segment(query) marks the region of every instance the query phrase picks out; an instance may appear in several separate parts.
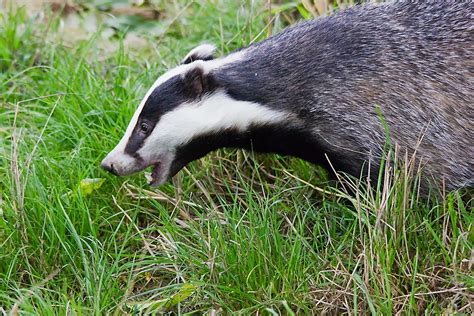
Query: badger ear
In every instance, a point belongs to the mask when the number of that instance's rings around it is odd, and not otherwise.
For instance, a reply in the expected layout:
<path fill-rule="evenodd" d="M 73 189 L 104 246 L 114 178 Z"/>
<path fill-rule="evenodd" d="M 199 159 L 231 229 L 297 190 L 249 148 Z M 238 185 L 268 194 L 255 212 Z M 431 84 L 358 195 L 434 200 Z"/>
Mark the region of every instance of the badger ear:
<path fill-rule="evenodd" d="M 188 64 L 194 61 L 199 60 L 205 60 L 203 61 L 215 59 L 213 55 L 216 48 L 214 45 L 208 44 L 202 44 L 193 49 L 186 55 L 182 61 L 182 64 Z"/>
<path fill-rule="evenodd" d="M 196 68 L 191 69 L 185 73 L 183 78 L 186 89 L 191 96 L 195 97 L 199 97 L 206 93 L 212 92 L 216 87 L 215 81 L 213 79 L 212 74 L 204 73 L 203 69 L 199 67 L 194 67 Z"/>

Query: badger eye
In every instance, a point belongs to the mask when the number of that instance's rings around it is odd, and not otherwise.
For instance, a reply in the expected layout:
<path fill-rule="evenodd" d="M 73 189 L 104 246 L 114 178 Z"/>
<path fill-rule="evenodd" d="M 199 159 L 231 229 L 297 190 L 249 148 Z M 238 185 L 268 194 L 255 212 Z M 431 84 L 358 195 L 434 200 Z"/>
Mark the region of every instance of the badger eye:
<path fill-rule="evenodd" d="M 144 122 L 143 121 L 140 125 L 140 131 L 144 133 L 148 133 L 149 129 L 150 129 L 148 124 Z"/>

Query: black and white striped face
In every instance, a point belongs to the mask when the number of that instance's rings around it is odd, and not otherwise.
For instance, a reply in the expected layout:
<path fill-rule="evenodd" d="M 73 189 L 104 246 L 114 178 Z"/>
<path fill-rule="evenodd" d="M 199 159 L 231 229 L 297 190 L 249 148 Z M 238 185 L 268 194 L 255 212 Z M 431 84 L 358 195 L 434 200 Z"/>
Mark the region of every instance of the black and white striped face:
<path fill-rule="evenodd" d="M 121 141 L 107 156 L 102 162 L 103 168 L 117 175 L 128 175 L 152 166 L 153 170 L 150 183 L 156 185 L 162 184 L 184 167 L 188 163 L 203 156 L 212 150 L 229 145 L 233 137 L 237 138 L 252 126 L 266 124 L 283 120 L 284 115 L 252 102 L 240 101 L 230 98 L 212 75 L 212 71 L 224 65 L 238 61 L 243 53 L 236 53 L 220 59 L 212 59 L 213 47 L 209 45 L 201 45 L 191 51 L 184 59 L 182 64 L 161 76 L 149 90 L 136 111 Z"/>

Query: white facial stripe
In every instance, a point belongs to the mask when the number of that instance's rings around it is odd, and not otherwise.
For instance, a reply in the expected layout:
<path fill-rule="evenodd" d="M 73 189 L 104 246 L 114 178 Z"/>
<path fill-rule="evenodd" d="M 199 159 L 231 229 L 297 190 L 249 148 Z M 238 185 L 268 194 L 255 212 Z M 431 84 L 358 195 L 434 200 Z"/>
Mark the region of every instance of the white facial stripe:
<path fill-rule="evenodd" d="M 151 157 L 159 151 L 168 150 L 173 150 L 178 146 L 187 142 L 200 135 L 219 131 L 231 128 L 241 131 L 246 131 L 251 124 L 268 124 L 280 122 L 284 120 L 289 116 L 285 113 L 269 109 L 256 103 L 234 100 L 223 92 L 220 91 L 215 93 L 207 98 L 198 103 L 192 104 L 183 104 L 174 110 L 163 115 L 151 134 L 146 140 L 143 146 L 138 152 L 142 157 Z"/>
<path fill-rule="evenodd" d="M 180 65 L 159 77 L 148 91 L 145 96 L 142 100 L 134 114 L 128 126 L 124 135 L 118 145 L 114 148 L 113 152 L 119 153 L 123 153 L 127 143 L 137 123 L 140 114 L 148 98 L 155 89 L 160 85 L 173 77 L 177 75 L 186 73 L 189 70 L 195 67 L 200 67 L 207 73 L 214 69 L 218 68 L 226 64 L 234 62 L 242 58 L 243 52 L 237 52 L 237 53 L 226 56 L 228 57 L 213 60 L 205 62 L 201 61 L 197 61 L 193 63 L 184 65 Z"/>

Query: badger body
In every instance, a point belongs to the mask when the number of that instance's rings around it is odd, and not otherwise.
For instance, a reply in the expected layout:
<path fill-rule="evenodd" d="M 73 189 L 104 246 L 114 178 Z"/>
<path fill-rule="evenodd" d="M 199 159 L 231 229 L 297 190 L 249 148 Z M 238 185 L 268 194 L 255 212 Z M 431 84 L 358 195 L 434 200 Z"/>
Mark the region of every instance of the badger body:
<path fill-rule="evenodd" d="M 200 45 L 185 57 L 182 64 L 162 75 L 151 88 L 139 106 L 122 140 L 103 162 L 103 167 L 119 175 L 131 174 L 153 165 L 152 184 L 161 184 L 189 163 L 218 148 L 232 147 L 299 157 L 308 161 L 328 166 L 328 160 L 336 170 L 359 176 L 366 166 L 371 165 L 370 177 L 376 177 L 388 141 L 410 155 L 415 152 L 423 167 L 422 189 L 442 184 L 450 190 L 474 184 L 474 155 L 473 144 L 474 96 L 474 2 L 396 2 L 379 5 L 356 6 L 333 15 L 295 25 L 272 37 L 220 58 L 213 58 L 213 46 Z"/>

